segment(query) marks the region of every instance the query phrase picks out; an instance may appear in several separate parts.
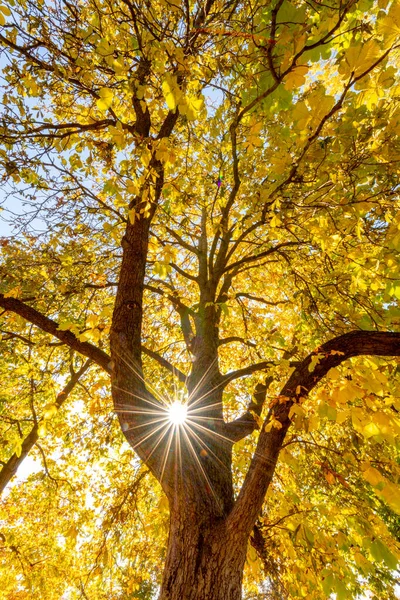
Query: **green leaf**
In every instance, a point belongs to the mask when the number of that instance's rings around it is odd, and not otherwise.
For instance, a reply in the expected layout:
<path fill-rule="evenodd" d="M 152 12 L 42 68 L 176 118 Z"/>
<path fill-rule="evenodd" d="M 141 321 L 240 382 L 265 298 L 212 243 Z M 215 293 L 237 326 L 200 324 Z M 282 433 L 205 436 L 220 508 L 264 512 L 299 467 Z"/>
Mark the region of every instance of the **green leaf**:
<path fill-rule="evenodd" d="M 307 543 L 310 547 L 313 547 L 315 542 L 315 538 L 313 533 L 310 528 L 306 525 L 303 525 L 304 536 Z"/>
<path fill-rule="evenodd" d="M 334 588 L 337 596 L 337 600 L 348 600 L 349 596 L 348 595 L 348 591 L 344 582 L 340 579 L 336 577 L 334 583 Z"/>
<path fill-rule="evenodd" d="M 380 539 L 376 539 L 371 543 L 370 548 L 371 553 L 374 558 L 379 562 L 384 562 L 390 569 L 395 570 L 397 567 L 398 561 L 394 555 L 390 551 L 387 547 Z"/>
<path fill-rule="evenodd" d="M 326 575 L 322 577 L 322 586 L 326 597 L 329 598 L 330 595 L 333 588 L 334 582 L 334 576 L 332 572 L 328 571 Z"/>

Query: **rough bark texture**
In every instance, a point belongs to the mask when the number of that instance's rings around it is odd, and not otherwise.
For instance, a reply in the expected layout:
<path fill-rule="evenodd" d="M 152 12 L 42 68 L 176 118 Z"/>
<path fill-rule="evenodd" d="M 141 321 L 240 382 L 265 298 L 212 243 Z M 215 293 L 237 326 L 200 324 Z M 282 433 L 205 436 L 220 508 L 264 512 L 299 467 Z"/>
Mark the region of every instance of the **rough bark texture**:
<path fill-rule="evenodd" d="M 216 517 L 206 512 L 201 512 L 195 498 L 189 502 L 187 497 L 171 504 L 170 530 L 163 582 L 159 600 L 240 600 L 241 596 L 242 577 L 247 547 L 246 539 L 241 532 L 231 530 L 226 518 Z"/>

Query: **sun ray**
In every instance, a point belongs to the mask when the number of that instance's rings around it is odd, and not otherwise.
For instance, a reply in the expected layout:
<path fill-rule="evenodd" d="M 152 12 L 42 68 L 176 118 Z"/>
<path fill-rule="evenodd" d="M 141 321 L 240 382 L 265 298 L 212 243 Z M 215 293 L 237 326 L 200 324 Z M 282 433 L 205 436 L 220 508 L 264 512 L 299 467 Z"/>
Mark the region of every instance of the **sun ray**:
<path fill-rule="evenodd" d="M 157 442 L 152 449 L 149 455 L 147 455 L 146 460 L 148 461 L 151 457 L 165 436 L 168 432 L 171 426 L 169 423 L 163 425 L 158 427 L 154 432 L 150 432 L 150 434 L 138 442 L 133 446 L 133 450 L 134 449 L 140 445 L 161 429 L 165 429 L 165 431 L 161 432 L 158 438 Z"/>
<path fill-rule="evenodd" d="M 196 433 L 190 426 L 189 424 L 185 424 L 186 428 L 189 429 L 190 433 L 197 439 L 201 446 L 205 446 L 203 447 L 208 450 L 221 465 L 225 470 L 229 471 L 228 467 L 224 464 L 203 439 L 198 435 Z"/>
<path fill-rule="evenodd" d="M 190 412 L 191 414 L 200 412 L 201 411 L 206 411 L 216 406 L 220 406 L 221 404 L 221 402 L 216 402 L 205 406 L 203 406 L 193 409 L 193 405 L 190 406 Z M 222 420 L 224 420 L 220 417 L 216 418 L 214 419 Z M 196 417 L 197 419 L 197 414 Z"/>
<path fill-rule="evenodd" d="M 182 463 L 181 442 L 181 433 L 180 428 L 177 428 L 176 435 L 176 446 L 177 456 L 179 460 L 179 471 L 177 468 L 176 472 L 176 476 L 178 473 L 182 473 Z"/>
<path fill-rule="evenodd" d="M 158 404 L 144 397 L 134 393 L 126 389 L 113 385 L 114 389 L 115 389 L 144 402 L 152 406 L 154 406 L 158 409 L 163 409 L 163 406 L 168 406 L 168 402 L 163 399 L 163 400 L 162 404 Z"/>
<path fill-rule="evenodd" d="M 215 436 L 226 441 L 230 443 L 232 443 L 231 439 L 223 435 L 208 428 L 207 428 L 200 424 L 189 418 L 187 420 L 188 424 L 189 423 L 193 426 L 198 428 L 205 432 L 209 435 L 211 436 Z"/>
<path fill-rule="evenodd" d="M 224 436 L 205 427 L 200 424 L 195 422 L 188 418 L 188 422 L 192 424 L 192 426 L 196 427 L 203 430 L 206 434 L 210 436 L 214 435 L 232 443 L 231 439 Z M 271 465 L 274 461 L 269 461 L 262 455 L 255 450 L 255 451 L 251 453 L 251 456 L 256 456 L 268 463 L 268 461 Z"/>
<path fill-rule="evenodd" d="M 129 405 L 125 405 L 121 404 L 115 410 L 116 413 L 137 414 L 158 416 L 163 415 L 168 411 L 159 411 L 148 409 L 140 409 L 130 408 Z"/>
<path fill-rule="evenodd" d="M 164 473 L 171 445 L 174 435 L 176 427 L 177 426 L 173 426 L 170 430 L 169 436 L 166 448 L 165 449 L 165 454 L 162 466 L 160 481 L 161 482 L 163 481 Z"/>
<path fill-rule="evenodd" d="M 143 375 L 139 372 L 135 366 L 122 356 L 116 353 L 119 358 L 126 364 L 144 385 L 146 389 L 149 389 L 152 394 L 160 401 L 165 403 L 165 400 L 160 393 L 149 381 L 145 381 Z"/>
<path fill-rule="evenodd" d="M 197 391 L 204 381 L 209 372 L 216 362 L 218 358 L 215 358 L 210 364 L 209 366 L 200 379 L 192 391 L 189 395 L 188 400 L 189 405 L 191 400 L 191 399 Z"/>
<path fill-rule="evenodd" d="M 218 506 L 221 508 L 221 501 L 217 496 L 214 490 L 211 482 L 199 460 L 195 450 L 187 433 L 185 429 L 186 428 L 182 428 L 182 432 L 186 439 L 190 450 L 200 470 L 203 475 L 208 486 Z"/>
<path fill-rule="evenodd" d="M 148 427 L 153 424 L 155 425 L 162 422 L 165 426 L 166 424 L 167 426 L 168 420 L 167 416 L 162 418 L 156 419 L 150 422 L 141 423 L 141 424 L 130 427 L 124 431 L 131 431 L 139 429 L 139 428 Z"/>
<path fill-rule="evenodd" d="M 220 387 L 225 385 L 226 384 L 222 381 L 216 385 L 210 390 L 209 391 L 198 398 L 192 403 L 191 402 L 190 406 L 193 407 L 200 402 L 209 396 Z M 222 401 L 216 404 L 222 405 Z M 190 395 L 193 396 L 193 393 Z"/>
<path fill-rule="evenodd" d="M 167 427 L 168 429 L 168 423 L 160 425 L 152 430 L 149 434 L 137 441 L 138 442 L 131 447 L 135 449 L 146 441 L 155 434 L 162 429 Z M 130 428 L 126 431 L 128 431 L 134 428 Z"/>

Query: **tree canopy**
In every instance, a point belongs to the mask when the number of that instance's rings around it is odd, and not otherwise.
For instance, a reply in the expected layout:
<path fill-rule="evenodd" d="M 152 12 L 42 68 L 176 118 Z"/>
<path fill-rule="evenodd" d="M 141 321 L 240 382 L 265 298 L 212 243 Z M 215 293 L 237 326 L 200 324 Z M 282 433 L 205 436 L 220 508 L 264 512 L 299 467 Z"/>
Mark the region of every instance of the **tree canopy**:
<path fill-rule="evenodd" d="M 202 522 L 191 569 L 190 531 L 179 537 L 191 515 L 203 516 L 228 548 L 237 530 L 245 561 L 242 598 L 310 599 L 395 598 L 396 570 L 400 556 L 399 434 L 400 384 L 399 166 L 400 162 L 400 3 L 396 0 L 279 0 L 268 3 L 255 0 L 137 0 L 0 0 L 1 79 L 0 154 L 2 220 L 11 232 L 0 237 L 0 371 L 3 383 L 0 398 L 0 588 L 5 599 L 151 600 L 161 592 L 161 599 L 233 600 L 241 596 L 195 590 L 200 573 L 208 589 L 206 528 Z M 188 417 L 180 426 L 169 422 L 168 407 L 177 402 L 187 405 Z M 29 453 L 35 468 L 27 477 L 13 478 Z M 183 557 L 185 581 L 178 584 L 178 557 Z M 232 580 L 242 585 L 240 559 Z"/>

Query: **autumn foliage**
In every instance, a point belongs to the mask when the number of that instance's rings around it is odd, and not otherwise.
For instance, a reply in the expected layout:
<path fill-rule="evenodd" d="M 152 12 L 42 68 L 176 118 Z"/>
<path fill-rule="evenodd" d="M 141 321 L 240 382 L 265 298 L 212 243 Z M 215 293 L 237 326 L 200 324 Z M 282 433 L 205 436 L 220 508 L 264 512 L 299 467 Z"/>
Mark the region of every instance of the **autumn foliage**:
<path fill-rule="evenodd" d="M 272 2 L 225 0 L 81 0 L 0 0 L 1 77 L 0 156 L 1 195 L 0 324 L 0 600 L 150 600 L 159 596 L 163 600 L 355 599 L 394 600 L 400 550 L 400 415 L 400 223 L 399 200 L 400 128 L 400 4 L 398 0 L 276 0 Z M 188 420 L 174 427 L 168 420 L 168 405 L 179 400 L 188 406 Z"/>

